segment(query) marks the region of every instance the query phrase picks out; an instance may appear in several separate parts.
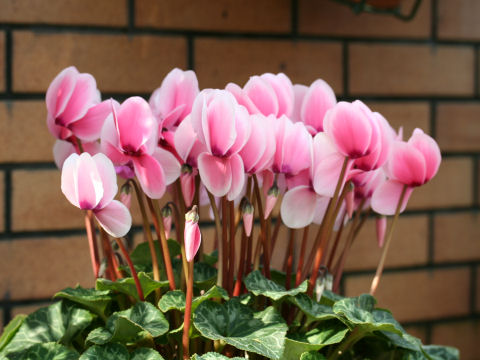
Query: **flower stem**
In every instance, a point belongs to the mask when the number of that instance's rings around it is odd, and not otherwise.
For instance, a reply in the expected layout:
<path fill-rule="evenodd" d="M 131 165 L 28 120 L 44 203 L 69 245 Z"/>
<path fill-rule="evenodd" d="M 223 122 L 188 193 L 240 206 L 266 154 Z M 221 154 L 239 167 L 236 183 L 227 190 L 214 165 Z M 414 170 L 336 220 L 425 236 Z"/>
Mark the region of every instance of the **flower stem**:
<path fill-rule="evenodd" d="M 270 239 L 267 238 L 267 233 L 266 222 L 264 218 L 264 214 L 262 202 L 258 180 L 256 175 L 254 173 L 253 177 L 254 183 L 254 190 L 257 201 L 258 210 L 259 214 L 259 218 L 261 226 L 261 235 L 260 237 L 262 241 L 263 245 L 264 274 L 269 280 L 270 278 L 270 243 L 269 245 Z"/>
<path fill-rule="evenodd" d="M 218 266 L 217 264 L 218 271 L 217 282 L 217 286 L 223 286 L 223 272 L 222 270 L 224 266 L 223 263 L 223 254 L 224 250 L 222 241 L 220 239 L 222 232 L 222 228 L 219 213 L 213 196 L 207 189 L 208 198 L 209 196 L 210 203 L 214 216 L 216 231 L 218 242 Z"/>
<path fill-rule="evenodd" d="M 223 196 L 221 205 L 222 215 L 222 233 L 221 240 L 223 251 L 223 255 L 222 253 L 223 259 L 222 266 L 223 280 L 222 287 L 227 289 L 228 275 L 228 257 L 229 253 L 228 240 L 228 211 L 227 200 L 226 196 Z"/>
<path fill-rule="evenodd" d="M 107 268 L 106 272 L 110 280 L 114 281 L 118 278 L 123 278 L 118 268 L 118 264 L 114 255 L 113 250 L 111 246 L 109 236 L 101 226 L 100 231 L 102 238 L 102 242 L 103 252 L 105 257 L 107 261 Z"/>
<path fill-rule="evenodd" d="M 315 284 L 321 264 L 325 248 L 332 228 L 335 221 L 334 213 L 337 206 L 337 201 L 339 196 L 340 190 L 342 186 L 346 171 L 349 160 L 346 156 L 340 173 L 340 174 L 334 193 L 333 197 L 329 203 L 326 212 L 324 220 L 320 228 L 319 233 L 319 245 L 316 250 L 315 257 L 314 267 L 309 280 L 309 287 L 307 292 L 311 297 Z"/>
<path fill-rule="evenodd" d="M 188 279 L 188 263 L 186 259 L 184 239 L 184 217 L 182 218 L 180 217 L 178 209 L 174 202 L 169 202 L 168 205 L 173 209 L 175 226 L 177 241 L 179 244 L 181 249 L 181 253 L 183 268 L 183 275 L 184 277 L 181 283 L 184 287 L 184 280 Z"/>
<path fill-rule="evenodd" d="M 99 266 L 99 258 L 97 244 L 95 231 L 93 219 L 93 214 L 92 210 L 87 210 L 85 216 L 85 224 L 90 251 L 90 255 L 91 259 L 93 272 L 96 280 L 98 278 Z"/>
<path fill-rule="evenodd" d="M 163 258 L 167 276 L 169 282 L 170 290 L 175 290 L 175 284 L 171 260 L 166 237 L 165 232 L 163 218 L 160 211 L 158 207 L 158 202 L 154 201 L 147 196 L 146 198 L 149 209 L 151 213 L 152 218 L 157 236 L 160 241 L 162 249 Z"/>
<path fill-rule="evenodd" d="M 285 286 L 286 290 L 289 290 L 291 286 L 291 277 L 293 265 L 293 254 L 295 239 L 295 229 L 290 229 L 289 243 L 287 248 L 286 265 L 286 279 Z"/>
<path fill-rule="evenodd" d="M 193 295 L 193 260 L 188 263 L 189 267 L 189 274 L 187 283 L 186 302 L 184 317 L 184 325 L 182 341 L 183 349 L 183 359 L 190 359 L 189 352 L 189 333 L 191 317 L 191 310 Z"/>
<path fill-rule="evenodd" d="M 306 246 L 307 244 L 310 225 L 309 225 L 304 228 L 304 229 L 301 247 L 298 263 L 296 277 L 295 286 L 299 286 L 302 280 L 302 270 L 304 262 L 304 258 L 306 250 Z"/>
<path fill-rule="evenodd" d="M 235 264 L 235 243 L 236 227 L 234 201 L 228 201 L 229 219 L 229 236 L 230 240 L 229 245 L 229 264 L 228 271 L 227 290 L 230 295 L 233 291 L 234 278 Z"/>
<path fill-rule="evenodd" d="M 331 272 L 334 258 L 335 260 L 336 251 L 340 242 L 344 228 L 345 228 L 344 223 L 346 213 L 344 213 L 340 227 L 336 235 L 335 241 L 333 247 L 330 252 L 327 264 L 327 269 Z"/>
<path fill-rule="evenodd" d="M 145 301 L 143 291 L 135 269 L 130 257 L 127 251 L 122 242 L 120 238 L 115 238 L 116 241 L 124 257 L 127 262 L 133 277 L 137 290 L 138 296 L 141 301 Z"/>
<path fill-rule="evenodd" d="M 247 248 L 247 238 L 244 227 L 243 229 L 242 227 L 242 235 L 241 242 L 240 257 L 239 264 L 237 272 L 237 276 L 233 292 L 233 296 L 239 296 L 241 291 L 242 285 L 242 279 L 245 267 L 245 260 Z"/>
<path fill-rule="evenodd" d="M 154 280 L 160 281 L 160 274 L 158 262 L 157 255 L 154 244 L 151 230 L 149 222 L 147 216 L 143 200 L 143 194 L 135 180 L 131 179 L 129 180 L 134 187 L 138 203 L 141 213 L 143 224 L 144 233 L 147 239 L 149 245 L 149 249 L 151 254 L 153 273 Z"/>
<path fill-rule="evenodd" d="M 391 226 L 387 235 L 385 241 L 383 249 L 379 263 L 377 268 L 376 273 L 371 285 L 370 291 L 370 295 L 374 295 L 378 287 L 383 270 L 387 254 L 391 241 L 394 229 L 398 219 L 403 202 L 407 189 L 407 185 L 404 185 L 398 202 L 393 220 Z"/>

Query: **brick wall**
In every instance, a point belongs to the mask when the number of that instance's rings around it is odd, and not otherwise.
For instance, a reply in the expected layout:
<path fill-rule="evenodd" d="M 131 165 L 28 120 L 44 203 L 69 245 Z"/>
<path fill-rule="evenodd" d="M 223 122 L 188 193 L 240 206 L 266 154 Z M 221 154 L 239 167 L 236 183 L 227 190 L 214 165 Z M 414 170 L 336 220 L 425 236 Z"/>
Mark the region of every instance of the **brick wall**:
<path fill-rule="evenodd" d="M 359 98 L 385 115 L 394 126 L 404 125 L 407 134 L 418 125 L 438 139 L 444 158 L 439 174 L 431 183 L 415 191 L 405 214 L 399 224 L 378 295 L 380 305 L 391 309 L 410 331 L 428 342 L 460 346 L 463 360 L 480 358 L 477 342 L 480 337 L 480 98 L 478 65 L 480 41 L 480 2 L 476 0 L 424 0 L 415 19 L 408 23 L 390 17 L 367 14 L 356 16 L 348 8 L 326 0 L 100 0 L 0 0 L 0 314 L 5 322 L 17 313 L 30 311 L 47 302 L 55 291 L 78 282 L 86 287 L 92 285 L 87 247 L 80 213 L 64 199 L 59 187 L 60 175 L 53 165 L 51 151 L 53 140 L 46 128 L 43 98 L 48 84 L 61 69 L 72 64 L 94 75 L 103 94 L 121 99 L 133 94 L 148 96 L 172 67 L 196 69 L 201 87 L 223 87 L 228 80 L 244 84 L 250 74 L 284 71 L 295 82 L 309 84 L 319 76 L 329 82 L 340 98 L 350 100 Z M 367 291 L 379 254 L 374 244 L 374 224 L 370 221 L 362 232 L 349 260 L 343 288 L 348 296 Z"/>

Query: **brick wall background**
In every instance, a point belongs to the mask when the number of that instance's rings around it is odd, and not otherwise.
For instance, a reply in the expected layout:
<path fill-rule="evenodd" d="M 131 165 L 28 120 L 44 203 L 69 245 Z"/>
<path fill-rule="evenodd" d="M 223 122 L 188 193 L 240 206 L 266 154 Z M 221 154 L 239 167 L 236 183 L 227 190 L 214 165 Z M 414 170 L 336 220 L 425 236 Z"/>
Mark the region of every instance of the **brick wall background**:
<path fill-rule="evenodd" d="M 78 282 L 86 287 L 92 285 L 87 245 L 79 212 L 66 201 L 60 191 L 60 174 L 53 165 L 51 150 L 54 141 L 46 129 L 44 95 L 49 83 L 60 70 L 70 65 L 94 75 L 104 96 L 122 99 L 135 93 L 148 97 L 172 67 L 195 69 L 202 87 L 222 87 L 230 80 L 244 85 L 250 75 L 266 72 L 284 72 L 296 83 L 309 84 L 319 76 L 329 82 L 341 99 L 362 99 L 396 126 L 403 124 L 408 135 L 418 125 L 436 138 L 443 152 L 444 160 L 438 175 L 431 183 L 415 191 L 397 230 L 378 297 L 381 306 L 390 308 L 398 320 L 427 343 L 451 344 L 462 349 L 462 359 L 479 359 L 478 343 L 480 336 L 480 92 L 479 88 L 480 2 L 476 0 L 424 0 L 414 21 L 403 22 L 392 17 L 367 14 L 356 16 L 348 8 L 327 0 L 0 0 L 0 315 L 5 322 L 18 313 L 31 311 L 48 302 L 55 291 Z M 367 290 L 379 256 L 375 244 L 373 220 L 364 229 L 352 252 L 343 286 L 346 295 L 356 295 Z"/>

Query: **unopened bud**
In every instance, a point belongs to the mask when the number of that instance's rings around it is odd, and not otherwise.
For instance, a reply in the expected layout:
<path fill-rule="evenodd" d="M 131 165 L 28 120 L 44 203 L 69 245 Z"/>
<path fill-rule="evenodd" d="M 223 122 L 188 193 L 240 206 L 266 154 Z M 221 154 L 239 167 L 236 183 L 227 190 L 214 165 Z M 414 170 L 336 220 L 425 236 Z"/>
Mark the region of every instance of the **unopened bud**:
<path fill-rule="evenodd" d="M 192 209 L 184 215 L 186 220 L 184 233 L 185 249 L 185 253 L 187 261 L 189 262 L 193 260 L 200 246 L 201 240 L 201 235 L 200 230 L 198 224 L 199 218 L 197 208 L 195 204 Z"/>
<path fill-rule="evenodd" d="M 184 164 L 181 169 L 180 182 L 183 196 L 186 207 L 190 207 L 193 201 L 195 193 L 195 176 L 198 170 L 195 170 L 190 166 L 188 164 Z"/>
<path fill-rule="evenodd" d="M 384 243 L 387 225 L 387 218 L 384 216 L 380 216 L 376 218 L 376 232 L 378 244 L 379 247 L 382 248 Z"/>
<path fill-rule="evenodd" d="M 165 205 L 161 210 L 163 221 L 165 233 L 167 239 L 170 238 L 170 234 L 172 225 L 172 211 L 169 205 Z"/>
<path fill-rule="evenodd" d="M 253 221 L 254 210 L 253 206 L 248 199 L 244 197 L 242 200 L 242 206 L 241 206 L 243 222 L 244 227 L 246 236 L 248 237 L 250 236 L 252 231 Z"/>
<path fill-rule="evenodd" d="M 267 193 L 267 196 L 265 204 L 264 218 L 267 219 L 270 215 L 273 209 L 274 208 L 278 198 L 279 192 L 278 186 L 274 183 Z"/>
<path fill-rule="evenodd" d="M 131 193 L 132 191 L 130 182 L 125 182 L 127 183 L 123 184 L 120 190 L 120 201 L 128 208 L 130 208 L 131 204 Z"/>

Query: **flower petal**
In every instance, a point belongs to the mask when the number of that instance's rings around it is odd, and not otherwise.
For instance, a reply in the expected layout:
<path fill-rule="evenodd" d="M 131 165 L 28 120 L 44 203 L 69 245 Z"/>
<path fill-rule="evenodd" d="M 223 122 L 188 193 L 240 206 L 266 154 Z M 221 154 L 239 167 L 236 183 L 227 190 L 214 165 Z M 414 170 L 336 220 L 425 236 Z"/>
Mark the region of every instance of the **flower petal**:
<path fill-rule="evenodd" d="M 147 196 L 153 199 L 158 199 L 162 197 L 166 189 L 165 174 L 159 162 L 151 155 L 145 154 L 139 157 L 132 157 L 135 173 L 144 192 Z"/>
<path fill-rule="evenodd" d="M 79 138 L 84 141 L 92 141 L 97 140 L 100 136 L 101 131 L 105 121 L 108 116 L 111 112 L 111 100 L 105 100 L 99 104 L 92 107 L 88 110 L 84 117 L 79 120 L 74 122 L 70 126 L 71 131 Z"/>
<path fill-rule="evenodd" d="M 81 207 L 79 205 L 75 182 L 76 171 L 77 165 L 76 165 L 79 158 L 79 154 L 73 153 L 63 162 L 61 177 L 61 188 L 62 192 L 70 203 L 77 207 Z"/>
<path fill-rule="evenodd" d="M 209 192 L 218 197 L 226 195 L 230 189 L 232 182 L 232 173 L 230 163 L 227 159 L 214 156 L 207 153 L 201 153 L 198 158 L 198 167 L 200 176 L 203 183 Z"/>
<path fill-rule="evenodd" d="M 169 185 L 179 178 L 181 169 L 181 166 L 176 157 L 170 152 L 159 147 L 154 150 L 153 156 L 160 164 L 164 172 L 166 185 Z"/>
<path fill-rule="evenodd" d="M 252 76 L 249 80 L 244 86 L 244 90 L 247 95 L 252 101 L 262 114 L 267 115 L 273 114 L 273 115 L 277 116 L 279 110 L 279 106 L 277 96 L 273 88 L 269 83 L 258 76 Z"/>
<path fill-rule="evenodd" d="M 317 196 L 311 187 L 307 186 L 300 186 L 286 192 L 283 198 L 280 211 L 281 217 L 283 222 L 287 227 L 296 229 L 304 227 L 308 225 L 313 221 L 315 210 L 317 203 Z"/>
<path fill-rule="evenodd" d="M 102 153 L 98 153 L 92 157 L 95 163 L 102 182 L 103 191 L 103 196 L 100 201 L 96 207 L 97 209 L 101 209 L 111 202 L 117 193 L 118 189 L 115 169 L 110 159 Z"/>
<path fill-rule="evenodd" d="M 389 171 L 392 178 L 404 184 L 411 186 L 418 186 L 425 183 L 426 175 L 426 162 L 422 153 L 414 146 L 408 143 L 398 141 L 393 144 L 392 149 L 391 156 L 389 160 Z"/>
<path fill-rule="evenodd" d="M 327 111 L 335 106 L 336 102 L 336 98 L 332 88 L 322 79 L 319 79 L 312 83 L 303 99 L 300 116 L 302 121 L 316 130 L 316 132 L 323 131 L 323 121 Z"/>
<path fill-rule="evenodd" d="M 76 188 L 78 203 L 81 209 L 95 209 L 104 195 L 104 190 L 101 176 L 97 168 L 97 165 L 90 154 L 86 153 L 82 153 L 79 157 L 76 163 L 76 172 L 74 175 L 74 179 Z"/>
<path fill-rule="evenodd" d="M 374 211 L 380 214 L 385 215 L 394 215 L 399 201 L 402 190 L 405 185 L 400 182 L 392 180 L 388 180 L 376 188 L 372 196 L 371 202 L 371 206 Z M 413 190 L 411 187 L 407 187 L 403 202 L 400 211 L 401 213 L 405 210 L 408 200 Z"/>
<path fill-rule="evenodd" d="M 105 231 L 112 236 L 117 238 L 122 237 L 126 235 L 130 229 L 132 224 L 132 220 L 131 215 L 127 207 L 119 201 L 114 200 L 101 210 L 95 210 L 94 214 L 96 218 Z"/>
<path fill-rule="evenodd" d="M 245 181 L 245 175 L 243 162 L 241 158 L 238 154 L 234 154 L 227 160 L 229 161 L 232 175 L 232 180 L 231 187 L 229 190 L 227 198 L 230 202 L 239 196 L 243 189 Z"/>

